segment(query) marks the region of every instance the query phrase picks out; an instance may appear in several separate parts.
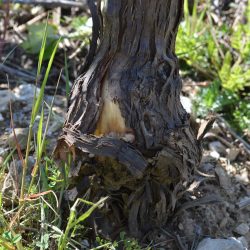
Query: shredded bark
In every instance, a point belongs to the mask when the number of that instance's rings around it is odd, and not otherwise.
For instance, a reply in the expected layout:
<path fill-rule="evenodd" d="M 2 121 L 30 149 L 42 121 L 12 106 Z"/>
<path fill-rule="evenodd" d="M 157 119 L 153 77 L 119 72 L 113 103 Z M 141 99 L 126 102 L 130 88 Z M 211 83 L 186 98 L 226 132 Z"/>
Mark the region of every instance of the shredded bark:
<path fill-rule="evenodd" d="M 96 201 L 105 194 L 110 196 L 100 216 L 93 217 L 95 224 L 105 235 L 110 235 L 114 232 L 125 227 L 133 236 L 142 237 L 148 231 L 165 224 L 173 212 L 177 202 L 187 190 L 192 178 L 194 170 L 199 164 L 201 156 L 200 140 L 203 136 L 202 132 L 197 140 L 196 132 L 190 125 L 190 118 L 182 106 L 180 100 L 181 82 L 177 57 L 175 55 L 175 44 L 176 34 L 183 10 L 183 0 L 160 0 L 156 1 L 148 0 L 107 0 L 102 12 L 99 16 L 100 32 L 100 43 L 88 69 L 76 80 L 72 89 L 67 117 L 55 153 L 60 158 L 65 158 L 66 152 L 73 152 L 76 160 L 88 158 L 88 153 L 95 154 L 94 161 L 84 160 L 77 182 L 81 184 L 81 179 L 87 180 L 81 192 L 90 191 L 89 199 Z M 100 117 L 109 117 L 109 110 L 103 107 L 108 101 L 112 103 L 122 116 L 116 115 L 117 122 L 126 126 L 120 128 L 119 133 L 100 134 L 96 132 Z M 122 139 L 128 130 L 133 134 L 134 140 L 127 142 Z M 108 130 L 116 132 L 115 123 Z M 107 89 L 108 97 L 103 94 Z"/>

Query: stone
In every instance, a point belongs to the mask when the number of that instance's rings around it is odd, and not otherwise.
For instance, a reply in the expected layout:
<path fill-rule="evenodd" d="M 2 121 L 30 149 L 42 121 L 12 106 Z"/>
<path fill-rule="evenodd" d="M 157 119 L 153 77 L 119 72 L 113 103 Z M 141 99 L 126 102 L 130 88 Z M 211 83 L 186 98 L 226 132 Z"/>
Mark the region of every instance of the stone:
<path fill-rule="evenodd" d="M 248 249 L 248 243 L 245 237 L 243 236 L 239 237 L 238 236 L 237 240 L 240 241 L 245 248 Z"/>
<path fill-rule="evenodd" d="M 10 91 L 8 90 L 0 90 L 0 112 L 4 112 L 9 111 L 9 102 L 11 101 L 15 101 L 16 99 L 15 95 Z"/>
<path fill-rule="evenodd" d="M 186 112 L 190 114 L 191 112 L 192 114 L 192 103 L 191 99 L 185 96 L 182 96 L 181 94 L 180 99 L 181 103 L 183 107 L 186 111 Z"/>
<path fill-rule="evenodd" d="M 29 129 L 27 128 L 15 128 L 15 132 L 17 140 L 20 146 L 21 150 L 23 150 L 25 149 L 27 144 L 28 134 Z M 13 131 L 9 136 L 6 142 L 7 146 L 12 147 L 10 148 L 15 148 L 16 146 L 16 142 L 15 137 Z"/>
<path fill-rule="evenodd" d="M 1 112 L 0 114 L 0 122 L 4 121 L 4 118 Z"/>
<path fill-rule="evenodd" d="M 227 154 L 226 158 L 230 161 L 232 161 L 236 160 L 236 159 L 240 152 L 240 149 L 236 148 L 232 147 L 234 148 L 230 148 L 226 149 Z"/>
<path fill-rule="evenodd" d="M 243 185 L 248 185 L 250 181 L 249 179 L 249 175 L 247 167 L 242 169 L 241 169 L 239 174 L 237 174 L 235 175 L 235 179 L 240 183 L 245 184 Z"/>
<path fill-rule="evenodd" d="M 212 141 L 214 142 L 210 142 L 209 145 L 209 149 L 212 151 L 214 151 L 221 155 L 226 155 L 226 147 L 219 141 Z"/>
<path fill-rule="evenodd" d="M 245 223 L 241 223 L 241 224 L 237 226 L 234 230 L 234 232 L 235 232 L 240 235 L 244 236 L 245 235 L 249 232 L 249 226 Z"/>
<path fill-rule="evenodd" d="M 220 158 L 220 154 L 219 153 L 215 151 L 211 151 L 210 154 L 211 157 L 217 160 Z"/>
<path fill-rule="evenodd" d="M 64 195 L 65 199 L 68 201 L 75 201 L 76 198 L 78 194 L 77 188 L 75 186 L 73 189 L 67 190 L 66 191 Z"/>
<path fill-rule="evenodd" d="M 244 250 L 244 246 L 242 245 L 241 241 L 234 239 L 236 238 L 222 239 L 216 239 L 206 238 L 200 242 L 197 248 L 197 250 Z"/>
<path fill-rule="evenodd" d="M 35 88 L 36 90 L 36 94 L 38 95 L 40 91 L 40 88 L 36 88 L 34 84 L 22 84 L 15 88 L 14 88 L 13 92 L 17 100 L 22 101 L 26 101 L 24 102 L 30 101 L 32 103 L 34 98 Z"/>
<path fill-rule="evenodd" d="M 215 169 L 215 172 L 218 177 L 220 185 L 228 194 L 232 194 L 234 191 L 230 177 L 225 170 L 221 167 L 217 166 Z"/>

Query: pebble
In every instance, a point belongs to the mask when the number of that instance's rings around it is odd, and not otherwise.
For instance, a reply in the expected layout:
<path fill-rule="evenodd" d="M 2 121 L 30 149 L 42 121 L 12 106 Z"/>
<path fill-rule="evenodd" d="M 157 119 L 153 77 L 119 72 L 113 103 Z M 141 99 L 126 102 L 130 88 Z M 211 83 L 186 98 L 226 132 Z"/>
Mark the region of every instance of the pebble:
<path fill-rule="evenodd" d="M 16 99 L 15 95 L 10 91 L 8 90 L 0 90 L 0 112 L 4 112 L 9 111 L 9 104 L 10 100 L 13 101 L 17 100 Z"/>
<path fill-rule="evenodd" d="M 5 120 L 4 119 L 4 118 L 2 114 L 0 112 L 0 122 Z"/>
<path fill-rule="evenodd" d="M 15 132 L 17 140 L 20 146 L 21 150 L 24 150 L 26 147 L 28 137 L 28 133 L 29 129 L 27 128 L 15 128 Z M 9 136 L 6 143 L 9 147 L 13 148 L 16 147 L 16 142 L 15 137 L 13 131 Z"/>
<path fill-rule="evenodd" d="M 188 113 L 192 113 L 192 103 L 191 99 L 185 96 L 182 96 L 181 94 L 180 99 L 181 103 L 183 107 L 186 111 Z"/>
<path fill-rule="evenodd" d="M 227 155 L 228 156 L 226 156 L 229 161 L 233 161 L 236 160 L 237 156 L 239 155 L 240 151 L 238 148 L 228 148 L 227 150 L 226 148 Z"/>
<path fill-rule="evenodd" d="M 234 239 L 236 238 L 222 239 L 216 239 L 206 238 L 200 242 L 196 250 L 243 250 L 245 249 L 241 241 Z"/>
<path fill-rule="evenodd" d="M 221 155 L 226 155 L 226 147 L 219 141 L 212 141 L 214 142 L 210 142 L 209 145 L 209 149 L 212 151 L 214 151 Z"/>
<path fill-rule="evenodd" d="M 235 191 L 233 189 L 231 180 L 227 173 L 223 168 L 218 166 L 218 167 L 215 168 L 215 172 L 219 179 L 220 186 L 229 194 L 231 194 Z"/>
<path fill-rule="evenodd" d="M 215 151 L 211 151 L 210 154 L 211 157 L 217 160 L 220 158 L 220 154 L 219 153 Z"/>
<path fill-rule="evenodd" d="M 38 95 L 40 91 L 40 90 L 37 86 L 37 89 L 34 84 L 22 84 L 15 88 L 14 87 L 13 93 L 14 93 L 17 100 L 22 101 L 26 101 L 26 103 L 29 99 L 31 102 L 32 103 L 34 96 L 35 90 L 36 88 L 36 94 Z"/>
<path fill-rule="evenodd" d="M 184 229 L 184 227 L 182 223 L 179 223 L 178 226 L 179 229 L 183 231 Z"/>
<path fill-rule="evenodd" d="M 248 243 L 245 237 L 243 236 L 239 237 L 238 236 L 237 240 L 240 241 L 245 248 L 246 249 L 248 249 Z"/>
<path fill-rule="evenodd" d="M 244 236 L 245 235 L 249 232 L 249 226 L 245 223 L 241 223 L 241 224 L 237 226 L 234 230 L 234 232 L 235 232 L 240 235 Z"/>
<path fill-rule="evenodd" d="M 236 175 L 235 174 L 235 178 L 238 182 L 243 184 L 248 185 L 250 181 L 249 179 L 249 175 L 248 170 L 247 168 L 242 168 L 244 169 L 240 170 L 240 173 Z"/>

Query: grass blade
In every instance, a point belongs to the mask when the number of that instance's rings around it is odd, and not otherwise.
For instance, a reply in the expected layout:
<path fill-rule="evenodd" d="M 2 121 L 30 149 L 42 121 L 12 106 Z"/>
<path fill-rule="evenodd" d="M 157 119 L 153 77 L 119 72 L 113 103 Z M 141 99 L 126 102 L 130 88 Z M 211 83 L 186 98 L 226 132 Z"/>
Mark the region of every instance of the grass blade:
<path fill-rule="evenodd" d="M 32 110 L 31 123 L 33 125 L 38 112 L 41 105 L 42 100 L 43 100 L 45 88 L 48 78 L 52 65 L 57 49 L 59 44 L 61 40 L 61 37 L 57 42 L 54 48 L 49 61 L 45 74 L 40 91 L 38 96 L 35 102 L 34 109 Z"/>

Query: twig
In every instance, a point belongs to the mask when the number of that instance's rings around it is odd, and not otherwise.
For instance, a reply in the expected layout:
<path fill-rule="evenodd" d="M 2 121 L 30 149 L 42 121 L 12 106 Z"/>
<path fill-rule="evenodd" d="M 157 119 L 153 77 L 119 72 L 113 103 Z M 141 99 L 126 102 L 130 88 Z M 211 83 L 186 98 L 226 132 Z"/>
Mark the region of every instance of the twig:
<path fill-rule="evenodd" d="M 204 138 L 213 137 L 219 140 L 220 141 L 229 148 L 232 148 L 233 146 L 232 144 L 227 141 L 227 140 L 216 134 L 212 132 L 208 132 L 204 137 Z"/>
<path fill-rule="evenodd" d="M 28 26 L 33 24 L 47 16 L 49 14 L 46 12 L 44 12 L 40 14 L 31 19 L 27 22 L 26 23 L 21 25 L 17 27 L 16 26 L 16 31 L 20 32 L 24 32 L 26 30 Z"/>
<path fill-rule="evenodd" d="M 83 1 L 79 2 L 68 0 L 2 0 L 2 3 L 9 3 L 7 2 L 23 4 L 36 5 L 42 5 L 48 7 L 61 7 L 68 8 L 72 7 L 85 8 L 86 4 L 86 0 L 81 0 Z"/>
<path fill-rule="evenodd" d="M 22 72 L 17 69 L 14 69 L 2 64 L 0 64 L 0 71 L 2 71 L 10 75 L 12 75 L 16 77 L 19 77 L 24 78 L 28 80 L 34 81 L 35 79 L 34 77 L 26 73 Z"/>
<path fill-rule="evenodd" d="M 195 207 L 203 205 L 208 204 L 220 203 L 224 201 L 219 196 L 215 195 L 209 195 L 204 197 L 203 197 L 196 200 L 189 201 L 183 204 L 177 211 L 174 216 L 175 217 L 177 216 L 185 210 Z"/>
<path fill-rule="evenodd" d="M 217 117 L 217 122 L 218 120 L 222 123 L 225 124 L 228 130 L 234 138 L 240 141 L 244 147 L 245 148 L 245 152 L 249 155 L 250 155 L 250 147 L 249 143 L 246 142 L 243 138 L 238 135 L 237 134 L 230 126 L 225 119 L 221 117 Z"/>

